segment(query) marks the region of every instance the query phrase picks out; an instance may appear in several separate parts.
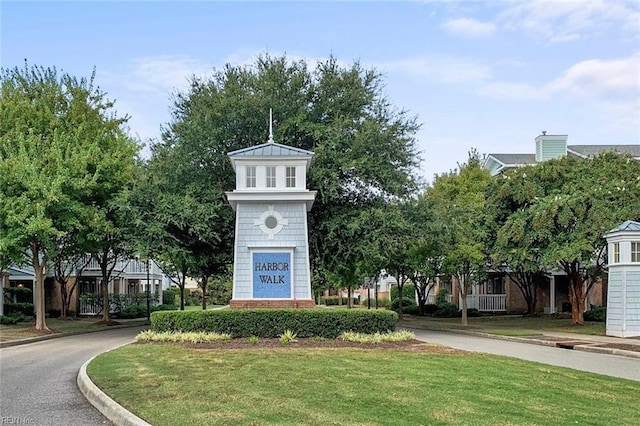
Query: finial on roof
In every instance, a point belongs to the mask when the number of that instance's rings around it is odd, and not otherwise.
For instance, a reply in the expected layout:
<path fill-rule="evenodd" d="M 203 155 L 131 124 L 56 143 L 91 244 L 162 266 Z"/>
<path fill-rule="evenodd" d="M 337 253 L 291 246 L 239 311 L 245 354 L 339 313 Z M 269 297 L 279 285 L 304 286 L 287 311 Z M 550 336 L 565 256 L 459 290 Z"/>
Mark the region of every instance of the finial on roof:
<path fill-rule="evenodd" d="M 272 110 L 270 107 L 270 111 L 269 128 L 269 137 L 268 142 L 270 143 L 274 143 L 273 137 L 272 124 Z"/>

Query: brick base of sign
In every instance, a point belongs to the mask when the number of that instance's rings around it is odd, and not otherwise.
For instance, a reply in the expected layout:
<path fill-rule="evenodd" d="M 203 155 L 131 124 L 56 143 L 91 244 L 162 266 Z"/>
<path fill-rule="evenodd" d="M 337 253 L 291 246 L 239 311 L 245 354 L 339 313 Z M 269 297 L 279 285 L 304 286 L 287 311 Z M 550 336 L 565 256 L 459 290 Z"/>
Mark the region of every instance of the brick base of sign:
<path fill-rule="evenodd" d="M 266 308 L 315 308 L 315 303 L 313 299 L 305 300 L 301 299 L 297 300 L 261 300 L 230 300 L 230 308 L 235 309 L 243 309 Z"/>

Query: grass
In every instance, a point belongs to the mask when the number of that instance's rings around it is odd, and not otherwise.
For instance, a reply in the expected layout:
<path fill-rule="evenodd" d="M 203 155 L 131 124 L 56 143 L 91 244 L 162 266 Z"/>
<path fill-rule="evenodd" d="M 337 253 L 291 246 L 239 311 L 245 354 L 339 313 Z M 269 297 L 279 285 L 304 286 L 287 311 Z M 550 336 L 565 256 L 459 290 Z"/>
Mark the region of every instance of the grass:
<path fill-rule="evenodd" d="M 556 425 L 571 424 L 594 425 L 637 425 L 637 403 L 640 399 L 640 383 L 486 354 L 438 354 L 417 352 L 347 348 L 266 349 L 220 350 L 189 349 L 173 345 L 127 345 L 99 356 L 89 365 L 88 372 L 94 383 L 124 406 L 153 425 L 386 425 Z"/>
<path fill-rule="evenodd" d="M 572 326 L 569 318 L 536 317 L 506 316 L 494 316 L 492 317 L 478 317 L 468 318 L 468 327 L 462 327 L 460 318 L 433 318 L 407 317 L 406 324 L 415 327 L 434 329 L 463 329 L 507 336 L 528 336 L 539 335 L 545 332 L 563 332 L 590 335 L 605 335 L 606 327 L 605 322 L 586 322 L 580 326 Z"/>
<path fill-rule="evenodd" d="M 46 318 L 46 325 L 55 333 L 70 334 L 102 329 L 106 328 L 107 326 L 95 324 L 102 319 L 100 318 L 85 318 L 61 320 L 56 318 Z M 41 336 L 48 333 L 35 330 L 34 325 L 34 320 L 30 320 L 13 325 L 0 325 L 0 341 Z M 144 319 L 127 320 L 126 324 L 132 326 L 149 324 L 145 317 Z"/>

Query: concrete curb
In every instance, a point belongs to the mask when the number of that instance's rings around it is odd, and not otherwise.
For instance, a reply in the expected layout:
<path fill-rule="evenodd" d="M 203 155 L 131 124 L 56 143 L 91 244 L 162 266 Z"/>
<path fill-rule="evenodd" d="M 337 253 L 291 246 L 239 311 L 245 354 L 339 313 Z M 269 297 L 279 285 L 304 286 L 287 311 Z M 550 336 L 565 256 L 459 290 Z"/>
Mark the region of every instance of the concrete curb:
<path fill-rule="evenodd" d="M 574 347 L 574 350 L 578 350 L 587 352 L 602 353 L 620 356 L 624 357 L 640 359 L 640 352 L 628 351 L 619 349 L 611 348 L 604 348 L 595 346 L 587 345 L 578 345 Z"/>
<path fill-rule="evenodd" d="M 81 392 L 89 402 L 108 419 L 117 426 L 153 426 L 127 410 L 112 399 L 96 386 L 87 375 L 86 370 L 87 366 L 98 354 L 83 364 L 77 376 L 77 385 Z"/>
<path fill-rule="evenodd" d="M 412 328 L 416 330 L 423 330 L 449 332 L 459 334 L 471 335 L 479 337 L 488 338 L 499 340 L 505 340 L 551 347 L 557 347 L 557 341 L 549 341 L 537 339 L 534 337 L 525 338 L 521 337 L 496 335 L 492 334 L 465 330 L 449 329 L 437 329 L 414 327 L 409 327 L 405 326 L 404 328 Z M 598 347 L 593 345 L 602 344 L 598 342 L 587 344 L 574 346 L 574 350 L 578 350 L 588 352 L 609 354 L 623 357 L 640 359 L 640 352 L 629 351 L 618 349 Z M 578 335 L 574 340 L 579 340 Z"/>

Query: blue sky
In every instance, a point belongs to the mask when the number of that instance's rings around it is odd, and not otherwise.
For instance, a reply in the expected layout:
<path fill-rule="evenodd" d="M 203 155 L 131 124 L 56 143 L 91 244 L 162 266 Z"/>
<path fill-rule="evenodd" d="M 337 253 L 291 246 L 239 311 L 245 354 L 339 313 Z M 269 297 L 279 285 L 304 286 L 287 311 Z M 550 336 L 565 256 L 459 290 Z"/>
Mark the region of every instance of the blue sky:
<path fill-rule="evenodd" d="M 332 54 L 346 66 L 355 60 L 384 74 L 385 93 L 394 105 L 416 115 L 422 127 L 416 138 L 422 159 L 421 174 L 429 180 L 434 174 L 447 172 L 466 160 L 468 150 L 475 147 L 481 153 L 533 153 L 535 137 L 545 130 L 550 134 L 569 134 L 569 144 L 640 144 L 640 3 L 633 1 L 564 1 L 542 2 L 503 1 L 341 2 L 228 2 L 110 1 L 62 2 L 4 1 L 0 4 L 1 28 L 0 60 L 3 67 L 23 66 L 25 58 L 31 64 L 54 66 L 76 76 L 89 76 L 96 66 L 96 83 L 115 101 L 118 113 L 131 115 L 130 132 L 144 141 L 159 137 L 160 125 L 170 121 L 171 93 L 185 89 L 190 75 L 204 76 L 226 64 L 251 64 L 260 53 L 305 58 L 310 66 Z"/>

